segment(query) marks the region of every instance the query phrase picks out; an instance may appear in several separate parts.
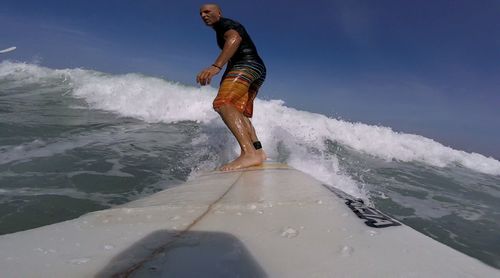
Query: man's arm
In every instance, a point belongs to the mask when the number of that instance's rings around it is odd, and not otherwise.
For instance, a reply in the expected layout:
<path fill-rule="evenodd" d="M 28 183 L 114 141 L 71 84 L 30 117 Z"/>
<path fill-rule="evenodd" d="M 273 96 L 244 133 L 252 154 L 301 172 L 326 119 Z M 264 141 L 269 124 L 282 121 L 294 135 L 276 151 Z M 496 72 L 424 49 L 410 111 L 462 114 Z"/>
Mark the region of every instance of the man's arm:
<path fill-rule="evenodd" d="M 241 36 L 239 34 L 236 30 L 231 29 L 231 30 L 226 31 L 224 34 L 225 43 L 223 48 L 220 54 L 216 60 L 214 64 L 222 68 L 236 52 L 242 40 Z"/>
<path fill-rule="evenodd" d="M 198 74 L 197 78 L 197 82 L 201 84 L 201 85 L 205 85 L 210 84 L 211 78 L 220 72 L 221 69 L 229 60 L 236 52 L 242 40 L 241 36 L 239 34 L 236 30 L 231 29 L 225 32 L 224 35 L 225 43 L 223 48 L 221 52 L 217 58 L 213 66 L 207 68 Z"/>

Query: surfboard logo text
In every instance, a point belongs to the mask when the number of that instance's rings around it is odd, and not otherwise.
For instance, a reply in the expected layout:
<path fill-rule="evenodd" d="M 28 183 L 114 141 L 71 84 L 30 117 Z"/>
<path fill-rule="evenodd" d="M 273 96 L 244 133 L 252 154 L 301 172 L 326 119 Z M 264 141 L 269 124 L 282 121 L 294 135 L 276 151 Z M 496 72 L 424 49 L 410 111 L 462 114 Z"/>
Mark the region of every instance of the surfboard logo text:
<path fill-rule="evenodd" d="M 323 185 L 327 188 L 334 193 L 340 198 L 345 200 L 345 204 L 360 218 L 366 220 L 364 223 L 368 226 L 375 228 L 383 228 L 393 226 L 400 226 L 401 224 L 387 216 L 382 213 L 374 208 L 370 207 L 365 204 L 363 200 L 354 198 L 354 197 L 339 190 L 331 187 L 327 185 Z"/>

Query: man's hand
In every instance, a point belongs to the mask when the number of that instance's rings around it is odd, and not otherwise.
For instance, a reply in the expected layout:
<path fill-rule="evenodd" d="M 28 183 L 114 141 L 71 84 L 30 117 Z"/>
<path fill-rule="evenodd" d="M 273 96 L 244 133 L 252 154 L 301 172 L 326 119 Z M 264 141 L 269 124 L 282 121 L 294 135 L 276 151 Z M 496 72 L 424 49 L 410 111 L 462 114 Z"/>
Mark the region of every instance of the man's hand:
<path fill-rule="evenodd" d="M 212 78 L 220 72 L 220 69 L 216 67 L 212 66 L 210 66 L 202 71 L 198 74 L 196 79 L 197 83 L 198 83 L 203 86 L 209 84 L 210 84 Z"/>

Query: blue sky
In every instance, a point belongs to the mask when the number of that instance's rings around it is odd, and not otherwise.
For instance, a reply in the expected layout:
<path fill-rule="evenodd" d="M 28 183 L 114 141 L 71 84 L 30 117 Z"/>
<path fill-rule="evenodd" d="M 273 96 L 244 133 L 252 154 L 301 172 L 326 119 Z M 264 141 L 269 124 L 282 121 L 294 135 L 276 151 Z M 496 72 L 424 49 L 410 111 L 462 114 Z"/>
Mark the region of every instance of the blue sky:
<path fill-rule="evenodd" d="M 296 1 L 217 1 L 221 6 L 225 17 L 235 19 L 244 24 L 257 46 L 268 68 L 267 80 L 258 97 L 266 99 L 282 99 L 289 106 L 347 120 L 389 126 L 395 130 L 423 135 L 455 148 L 500 158 L 500 0 L 443 0 L 421 1 L 386 0 Z M 37 63 L 54 68 L 69 68 L 80 67 L 115 73 L 138 72 L 194 85 L 196 73 L 214 61 L 218 53 L 214 32 L 200 21 L 198 10 L 202 1 L 112 0 L 35 1 L 3 0 L 0 9 L 0 50 L 14 45 L 19 49 L 0 58 Z"/>

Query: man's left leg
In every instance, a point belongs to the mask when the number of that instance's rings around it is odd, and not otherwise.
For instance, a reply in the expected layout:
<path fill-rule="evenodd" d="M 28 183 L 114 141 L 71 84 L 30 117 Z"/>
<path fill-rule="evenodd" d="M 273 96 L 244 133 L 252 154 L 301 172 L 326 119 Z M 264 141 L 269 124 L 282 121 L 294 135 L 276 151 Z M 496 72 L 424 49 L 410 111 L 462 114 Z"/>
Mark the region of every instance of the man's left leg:
<path fill-rule="evenodd" d="M 252 139 L 252 131 L 254 134 L 253 126 L 248 124 L 249 120 L 240 111 L 230 104 L 224 104 L 216 109 L 225 123 L 237 140 L 241 149 L 241 153 L 239 157 L 233 161 L 223 166 L 219 169 L 223 171 L 234 170 L 249 167 L 261 164 L 265 160 L 265 156 L 262 156 L 262 153 L 255 150 Z"/>

